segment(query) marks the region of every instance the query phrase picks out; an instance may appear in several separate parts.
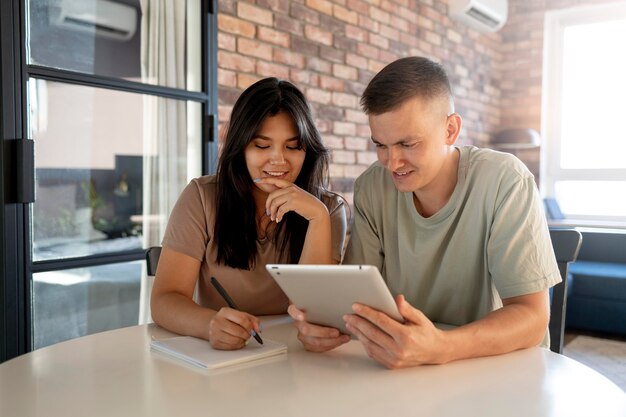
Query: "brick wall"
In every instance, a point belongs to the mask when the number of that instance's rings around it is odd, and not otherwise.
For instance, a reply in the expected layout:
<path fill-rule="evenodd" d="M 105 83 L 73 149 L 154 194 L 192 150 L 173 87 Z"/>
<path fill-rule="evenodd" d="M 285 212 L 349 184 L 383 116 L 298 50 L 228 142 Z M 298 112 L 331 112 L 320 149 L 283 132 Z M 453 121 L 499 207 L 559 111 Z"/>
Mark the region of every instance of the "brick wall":
<path fill-rule="evenodd" d="M 503 60 L 502 65 L 501 100 L 500 104 L 501 112 L 501 128 L 532 128 L 541 133 L 542 70 L 543 62 L 544 21 L 546 11 L 557 10 L 580 6 L 610 3 L 615 0 L 509 0 L 509 19 L 501 31 L 502 41 L 501 49 Z M 540 149 L 516 151 L 516 155 L 525 162 L 538 179 L 539 172 Z"/>
<path fill-rule="evenodd" d="M 331 175 L 333 188 L 351 200 L 352 181 L 377 157 L 370 142 L 367 122 L 358 105 L 360 95 L 372 76 L 386 64 L 400 57 L 412 55 L 428 56 L 444 64 L 451 78 L 458 111 L 465 121 L 459 144 L 489 145 L 492 134 L 502 129 L 520 127 L 541 130 L 542 65 L 544 17 L 546 11 L 583 5 L 607 3 L 614 0 L 509 0 L 509 20 L 501 31 L 491 34 L 480 34 L 449 18 L 446 0 L 219 0 L 218 69 L 220 127 L 222 132 L 236 98 L 243 89 L 264 76 L 276 76 L 290 80 L 302 89 L 312 104 L 318 126 L 326 144 L 332 151 Z M 539 149 L 515 151 L 538 178 L 539 172 Z"/>
<path fill-rule="evenodd" d="M 501 117 L 501 34 L 480 34 L 448 18 L 446 1 L 421 0 L 219 0 L 218 55 L 219 117 L 221 133 L 236 99 L 243 89 L 262 77 L 275 76 L 290 80 L 303 90 L 312 105 L 318 126 L 326 144 L 332 151 L 331 176 L 333 189 L 343 194 L 350 202 L 353 180 L 377 157 L 370 141 L 367 120 L 359 108 L 359 97 L 372 76 L 388 63 L 403 56 L 416 55 L 428 56 L 443 63 L 449 73 L 456 98 L 457 109 L 464 119 L 464 128 L 459 143 L 484 145 L 489 141 L 490 134 L 499 129 Z"/>

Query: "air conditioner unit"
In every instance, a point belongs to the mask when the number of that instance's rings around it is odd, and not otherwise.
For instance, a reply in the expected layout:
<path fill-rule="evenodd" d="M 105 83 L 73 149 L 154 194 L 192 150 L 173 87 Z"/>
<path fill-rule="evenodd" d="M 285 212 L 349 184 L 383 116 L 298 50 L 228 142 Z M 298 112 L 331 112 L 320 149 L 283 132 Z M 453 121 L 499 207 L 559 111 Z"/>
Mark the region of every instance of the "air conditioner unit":
<path fill-rule="evenodd" d="M 70 30 L 84 32 L 116 40 L 125 41 L 133 37 L 137 28 L 137 8 L 128 5 L 108 0 L 61 0 L 53 3 L 49 15 L 50 24 Z"/>
<path fill-rule="evenodd" d="M 508 14 L 508 0 L 449 0 L 449 13 L 450 17 L 467 25 L 481 32 L 494 32 L 498 30 L 505 24 Z"/>

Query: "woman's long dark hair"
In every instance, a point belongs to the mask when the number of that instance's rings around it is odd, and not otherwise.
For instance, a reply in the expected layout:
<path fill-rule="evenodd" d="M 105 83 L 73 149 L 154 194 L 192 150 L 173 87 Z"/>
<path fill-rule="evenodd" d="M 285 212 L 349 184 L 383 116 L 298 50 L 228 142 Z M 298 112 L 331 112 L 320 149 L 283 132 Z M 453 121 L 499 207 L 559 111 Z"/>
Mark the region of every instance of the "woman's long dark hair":
<path fill-rule="evenodd" d="M 245 90 L 238 99 L 233 108 L 217 170 L 216 217 L 213 237 L 217 246 L 217 262 L 235 268 L 248 270 L 254 268 L 257 251 L 257 229 L 255 201 L 253 197 L 253 189 L 256 185 L 252 181 L 245 162 L 244 150 L 256 135 L 266 118 L 284 112 L 292 118 L 299 134 L 299 143 L 305 150 L 306 154 L 301 171 L 294 184 L 320 199 L 324 193 L 327 184 L 328 162 L 328 151 L 322 143 L 321 136 L 314 123 L 311 111 L 303 94 L 292 83 L 271 77 L 260 80 Z M 302 250 L 309 221 L 290 211 L 276 227 L 271 237 L 276 245 L 281 259 L 286 254 L 291 263 L 298 263 Z"/>

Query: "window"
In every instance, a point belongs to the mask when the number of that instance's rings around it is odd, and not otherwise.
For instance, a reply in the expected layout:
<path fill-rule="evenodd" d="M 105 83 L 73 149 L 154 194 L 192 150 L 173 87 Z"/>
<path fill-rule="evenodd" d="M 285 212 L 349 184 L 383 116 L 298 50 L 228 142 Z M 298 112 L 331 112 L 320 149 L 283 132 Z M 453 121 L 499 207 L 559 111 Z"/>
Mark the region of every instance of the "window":
<path fill-rule="evenodd" d="M 566 217 L 593 220 L 626 221 L 626 132 L 621 125 L 624 118 L 624 101 L 626 97 L 626 56 L 623 52 L 623 41 L 626 37 L 626 3 L 548 12 L 545 26 L 543 124 L 542 128 L 545 145 L 542 150 L 541 187 L 544 196 L 555 198 L 559 203 Z"/>

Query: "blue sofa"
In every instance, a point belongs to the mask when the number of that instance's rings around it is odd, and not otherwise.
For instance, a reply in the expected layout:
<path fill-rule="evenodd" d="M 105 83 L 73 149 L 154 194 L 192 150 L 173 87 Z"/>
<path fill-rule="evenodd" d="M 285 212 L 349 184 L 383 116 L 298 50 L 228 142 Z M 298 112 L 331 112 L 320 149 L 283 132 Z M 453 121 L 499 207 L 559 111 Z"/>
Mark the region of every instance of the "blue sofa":
<path fill-rule="evenodd" d="M 605 332 L 619 334 L 626 334 L 626 230 L 590 229 L 582 229 L 583 240 L 577 261 L 571 264 L 569 268 L 569 282 L 567 303 L 566 328 Z"/>

